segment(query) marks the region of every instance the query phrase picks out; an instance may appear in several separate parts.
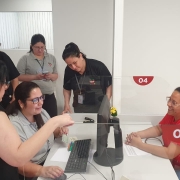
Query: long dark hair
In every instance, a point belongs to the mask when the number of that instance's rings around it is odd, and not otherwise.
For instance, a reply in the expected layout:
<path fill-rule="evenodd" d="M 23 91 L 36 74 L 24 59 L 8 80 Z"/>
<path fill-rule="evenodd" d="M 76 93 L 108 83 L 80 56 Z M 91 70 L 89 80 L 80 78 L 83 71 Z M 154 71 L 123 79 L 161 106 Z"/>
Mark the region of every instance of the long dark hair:
<path fill-rule="evenodd" d="M 4 62 L 0 60 L 0 89 L 1 87 L 5 82 L 6 81 L 8 81 L 8 71 L 6 66 Z"/>
<path fill-rule="evenodd" d="M 36 88 L 40 88 L 39 87 L 36 83 L 32 82 L 25 82 L 25 81 L 21 83 L 16 87 L 14 94 L 15 96 L 15 100 L 7 107 L 6 111 L 7 115 L 9 115 L 16 116 L 18 113 L 18 111 L 21 111 L 21 108 L 18 102 L 19 99 L 25 106 L 25 108 L 27 104 L 26 101 L 28 97 L 29 99 L 31 91 Z M 34 118 L 37 124 L 39 130 L 44 124 L 44 122 L 41 116 L 41 114 L 36 114 L 38 115 L 34 115 Z"/>
<path fill-rule="evenodd" d="M 65 62 L 66 58 L 71 57 L 80 57 L 80 52 L 85 60 L 86 59 L 86 55 L 80 51 L 79 47 L 74 43 L 72 42 L 66 45 L 64 50 L 62 54 L 62 57 Z"/>
<path fill-rule="evenodd" d="M 33 52 L 32 46 L 39 42 L 44 43 L 42 44 L 46 45 L 46 42 L 44 36 L 41 34 L 34 34 L 31 39 L 31 42 L 29 54 L 31 52 Z M 47 53 L 46 47 L 45 50 Z"/>

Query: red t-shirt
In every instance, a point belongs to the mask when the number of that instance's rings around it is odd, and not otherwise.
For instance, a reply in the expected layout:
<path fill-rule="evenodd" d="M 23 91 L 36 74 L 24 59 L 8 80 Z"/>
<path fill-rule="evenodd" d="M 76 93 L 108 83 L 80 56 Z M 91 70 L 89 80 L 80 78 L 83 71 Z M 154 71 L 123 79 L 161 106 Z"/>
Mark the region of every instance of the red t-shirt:
<path fill-rule="evenodd" d="M 172 142 L 176 144 L 180 145 L 180 119 L 176 121 L 174 120 L 174 116 L 173 116 L 166 114 L 166 115 L 159 123 L 162 130 L 162 137 L 164 144 L 165 147 L 168 147 L 171 141 Z M 180 154 L 174 158 L 172 162 L 173 165 L 177 165 L 180 166 Z"/>

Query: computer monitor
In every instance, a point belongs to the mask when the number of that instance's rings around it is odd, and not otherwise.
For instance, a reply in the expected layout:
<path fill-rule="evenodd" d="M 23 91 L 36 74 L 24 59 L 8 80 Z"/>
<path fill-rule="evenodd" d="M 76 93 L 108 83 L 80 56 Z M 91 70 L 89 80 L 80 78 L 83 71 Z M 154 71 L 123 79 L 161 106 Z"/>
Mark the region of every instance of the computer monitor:
<path fill-rule="evenodd" d="M 121 130 L 119 126 L 119 119 L 113 120 L 110 119 L 110 104 L 109 100 L 105 94 L 101 103 L 97 116 L 97 144 L 96 151 L 93 156 L 94 161 L 98 164 L 104 166 L 108 166 L 108 167 L 116 165 L 120 163 L 123 159 L 122 140 L 122 134 Z M 110 126 L 113 126 L 114 128 L 114 140 L 115 148 L 109 148 L 108 145 L 108 135 L 110 131 Z"/>

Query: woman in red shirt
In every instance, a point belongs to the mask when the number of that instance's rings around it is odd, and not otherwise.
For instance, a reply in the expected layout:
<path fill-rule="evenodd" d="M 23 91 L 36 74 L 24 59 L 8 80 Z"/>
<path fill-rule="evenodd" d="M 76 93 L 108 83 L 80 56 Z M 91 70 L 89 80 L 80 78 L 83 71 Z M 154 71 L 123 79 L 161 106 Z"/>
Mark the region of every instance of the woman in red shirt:
<path fill-rule="evenodd" d="M 142 150 L 150 153 L 160 157 L 166 158 L 171 160 L 173 167 L 174 167 L 179 178 L 180 180 L 180 86 L 173 91 L 173 92 L 170 97 L 167 98 L 167 101 L 168 111 L 164 118 L 160 121 L 158 125 L 152 127 L 141 131 L 136 132 L 132 132 L 131 134 L 127 136 L 126 140 L 126 144 L 133 146 Z M 157 137 L 162 135 L 164 146 L 158 146 L 150 144 L 143 143 L 141 139 L 146 138 L 152 138 Z"/>

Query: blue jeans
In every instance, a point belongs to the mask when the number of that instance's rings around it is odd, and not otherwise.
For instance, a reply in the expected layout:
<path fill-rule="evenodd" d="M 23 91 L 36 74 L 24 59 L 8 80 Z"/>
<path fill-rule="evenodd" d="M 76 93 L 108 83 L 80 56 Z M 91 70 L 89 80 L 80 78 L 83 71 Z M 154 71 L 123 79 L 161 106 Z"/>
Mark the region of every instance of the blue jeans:
<path fill-rule="evenodd" d="M 176 173 L 179 179 L 180 180 L 180 170 L 179 169 L 174 171 L 176 172 Z"/>

